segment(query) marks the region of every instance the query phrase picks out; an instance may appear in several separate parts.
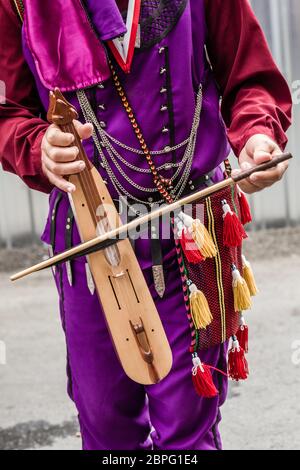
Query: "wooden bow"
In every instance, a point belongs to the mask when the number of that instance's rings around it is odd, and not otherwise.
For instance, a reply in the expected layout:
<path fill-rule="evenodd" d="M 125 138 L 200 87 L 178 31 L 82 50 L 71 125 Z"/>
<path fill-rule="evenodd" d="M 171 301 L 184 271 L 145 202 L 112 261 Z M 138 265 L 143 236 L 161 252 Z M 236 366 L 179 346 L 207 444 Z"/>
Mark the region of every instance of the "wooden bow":
<path fill-rule="evenodd" d="M 125 372 L 133 380 L 142 384 L 151 384 L 159 382 L 168 374 L 172 365 L 172 353 L 158 313 L 130 242 L 127 238 L 118 243 L 107 247 L 103 250 L 92 253 L 88 257 L 88 261 L 97 292 L 116 351 Z M 47 117 L 49 121 L 59 126 L 62 131 L 73 134 L 75 138 L 75 144 L 80 151 L 76 159 L 85 161 L 86 167 L 80 174 L 69 176 L 69 181 L 75 185 L 76 189 L 69 197 L 79 231 L 82 242 L 91 241 L 97 235 L 102 236 L 109 232 L 120 228 L 121 222 L 110 195 L 99 173 L 88 159 L 73 123 L 78 116 L 74 107 L 66 101 L 59 89 L 55 89 L 50 95 L 50 103 Z"/>
<path fill-rule="evenodd" d="M 87 255 L 103 249 L 109 246 L 114 245 L 121 239 L 125 238 L 133 231 L 137 228 L 147 224 L 153 220 L 176 211 L 186 205 L 195 201 L 199 201 L 229 186 L 233 186 L 257 172 L 265 171 L 275 167 L 280 163 L 293 158 L 290 153 L 286 153 L 274 157 L 271 161 L 261 164 L 241 172 L 236 176 L 231 177 L 220 182 L 191 194 L 171 204 L 163 206 L 143 216 L 136 218 L 127 224 L 121 225 L 103 234 L 93 238 L 70 249 L 66 250 L 39 263 L 15 274 L 10 277 L 11 281 L 15 281 L 29 275 L 39 271 L 79 257 Z"/>

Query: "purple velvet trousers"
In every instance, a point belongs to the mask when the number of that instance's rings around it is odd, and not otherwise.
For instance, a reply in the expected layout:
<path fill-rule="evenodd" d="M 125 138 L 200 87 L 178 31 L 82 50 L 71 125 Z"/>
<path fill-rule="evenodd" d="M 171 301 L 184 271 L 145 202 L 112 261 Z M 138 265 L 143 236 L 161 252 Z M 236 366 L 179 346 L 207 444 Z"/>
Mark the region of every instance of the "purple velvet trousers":
<path fill-rule="evenodd" d="M 74 281 L 72 288 L 68 283 L 65 266 L 58 266 L 55 276 L 60 298 L 60 306 L 63 326 L 66 337 L 69 386 L 69 394 L 77 406 L 84 450 L 135 450 L 139 449 L 184 450 L 208 450 L 221 449 L 221 442 L 218 430 L 220 415 L 219 407 L 224 402 L 227 391 L 227 378 L 217 372 L 213 373 L 214 380 L 219 390 L 219 396 L 209 399 L 199 397 L 194 390 L 191 377 L 191 355 L 188 351 L 190 342 L 190 332 L 185 310 L 177 261 L 173 260 L 168 266 L 166 273 L 166 292 L 163 299 L 158 298 L 153 289 L 150 272 L 143 271 L 154 298 L 173 352 L 173 367 L 168 376 L 158 384 L 145 387 L 130 380 L 124 373 L 115 354 L 96 293 L 92 296 L 86 284 L 85 265 L 83 261 L 77 259 L 73 263 Z M 227 343 L 201 352 L 200 357 L 207 364 L 226 370 Z"/>

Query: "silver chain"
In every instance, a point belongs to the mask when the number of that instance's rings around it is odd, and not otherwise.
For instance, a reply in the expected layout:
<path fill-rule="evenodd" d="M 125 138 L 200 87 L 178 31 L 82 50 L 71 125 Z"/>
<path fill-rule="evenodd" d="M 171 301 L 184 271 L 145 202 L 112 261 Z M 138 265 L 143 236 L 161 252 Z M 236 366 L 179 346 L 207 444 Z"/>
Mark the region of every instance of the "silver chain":
<path fill-rule="evenodd" d="M 142 150 L 130 147 L 116 139 L 115 137 L 111 136 L 108 132 L 103 129 L 103 131 L 108 139 L 110 140 L 122 148 L 127 150 L 133 153 L 141 155 L 144 155 L 144 152 Z M 166 151 L 166 148 L 159 150 L 157 150 L 149 151 L 150 155 L 160 155 L 173 152 L 187 144 L 189 140 L 189 136 L 187 139 L 180 143 L 172 147 L 168 146 Z"/>
<path fill-rule="evenodd" d="M 150 173 L 151 169 L 144 169 L 135 166 L 125 160 L 110 143 L 109 139 L 125 149 L 140 154 L 144 153 L 125 145 L 108 134 L 101 126 L 91 106 L 84 90 L 77 90 L 77 97 L 86 122 L 91 122 L 97 130 L 101 139 L 100 143 L 96 131 L 93 132 L 93 139 L 101 159 L 101 164 L 106 171 L 115 189 L 120 196 L 126 196 L 134 201 L 151 206 L 151 202 L 139 199 L 127 191 L 120 182 L 114 173 L 103 151 L 103 146 L 119 172 L 130 185 L 142 192 L 156 193 L 157 189 L 152 187 L 150 188 L 143 187 L 131 180 L 117 162 L 116 157 L 128 167 L 140 173 Z M 194 116 L 190 134 L 187 139 L 174 147 L 170 147 L 166 150 L 153 151 L 149 154 L 158 154 L 171 152 L 181 147 L 187 142 L 186 150 L 180 162 L 176 163 L 167 163 L 157 168 L 157 170 L 173 167 L 179 167 L 170 180 L 174 181 L 182 171 L 182 174 L 177 184 L 172 191 L 174 200 L 179 199 L 185 188 L 190 175 L 192 165 L 198 130 L 200 122 L 203 98 L 202 91 L 202 85 L 200 85 L 198 90 Z M 163 199 L 155 202 L 160 204 L 165 201 Z M 186 164 L 183 168 L 184 162 Z"/>

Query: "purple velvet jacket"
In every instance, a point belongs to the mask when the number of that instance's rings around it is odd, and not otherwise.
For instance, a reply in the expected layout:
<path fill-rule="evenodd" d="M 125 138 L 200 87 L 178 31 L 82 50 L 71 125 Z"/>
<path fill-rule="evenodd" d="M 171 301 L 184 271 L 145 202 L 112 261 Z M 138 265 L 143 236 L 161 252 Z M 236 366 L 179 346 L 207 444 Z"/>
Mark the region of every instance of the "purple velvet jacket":
<path fill-rule="evenodd" d="M 205 55 L 205 41 L 206 33 L 204 0 L 189 1 L 179 20 L 169 34 L 158 43 L 144 51 L 136 51 L 130 75 L 120 74 L 123 84 L 141 127 L 146 141 L 151 150 L 161 149 L 173 143 L 183 142 L 189 135 L 194 114 L 196 93 L 200 83 L 203 89 L 203 104 L 191 175 L 191 181 L 216 168 L 214 180 L 222 179 L 222 172 L 219 166 L 227 156 L 230 149 L 226 135 L 226 129 L 220 114 L 219 94 Z M 105 52 L 99 38 L 112 38 L 124 32 L 124 23 L 114 0 L 109 0 L 105 5 L 107 15 L 102 14 L 103 3 L 93 0 L 88 0 L 87 4 L 94 31 L 80 1 L 61 0 L 40 2 L 36 0 L 25 0 L 26 11 L 23 33 L 24 54 L 34 76 L 43 105 L 47 110 L 49 90 L 58 85 L 80 112 L 75 89 L 94 87 L 86 92 L 96 103 L 98 121 L 104 121 L 108 133 L 130 147 L 138 148 L 136 138 L 110 78 Z M 150 246 L 148 240 L 140 240 L 136 247 L 140 261 L 144 267 L 151 265 Z M 153 186 L 151 174 L 137 173 L 121 165 L 124 171 L 139 184 L 146 187 Z M 127 151 L 122 151 L 122 156 L 136 167 L 147 168 L 147 164 L 141 156 Z M 131 188 L 121 175 L 120 180 L 125 188 L 139 198 L 146 198 L 138 189 Z M 68 199 L 64 196 L 62 222 L 58 222 L 58 231 L 64 229 Z M 155 161 L 158 166 L 172 159 L 171 153 L 157 156 Z M 93 143 L 91 139 L 84 144 L 89 158 L 93 156 Z M 169 253 L 172 246 L 169 241 L 163 241 L 164 255 Z M 42 239 L 49 243 L 49 219 Z M 181 159 L 185 148 L 176 151 L 177 160 Z M 58 190 L 53 190 L 50 199 L 50 209 L 56 194 Z M 118 196 L 110 183 L 108 187 L 113 197 Z M 79 237 L 76 229 L 73 243 L 79 243 Z M 172 136 L 167 132 L 161 132 L 164 128 L 173 129 Z M 100 167 L 101 176 L 107 179 L 106 171 Z M 167 178 L 172 175 L 171 171 L 165 170 L 163 174 Z M 58 251 L 64 248 L 62 235 L 62 246 L 56 246 Z M 165 86 L 168 92 L 160 93 Z M 46 28 L 51 34 L 43 34 Z M 94 86 L 100 83 L 105 87 Z M 162 110 L 166 104 L 168 110 Z"/>

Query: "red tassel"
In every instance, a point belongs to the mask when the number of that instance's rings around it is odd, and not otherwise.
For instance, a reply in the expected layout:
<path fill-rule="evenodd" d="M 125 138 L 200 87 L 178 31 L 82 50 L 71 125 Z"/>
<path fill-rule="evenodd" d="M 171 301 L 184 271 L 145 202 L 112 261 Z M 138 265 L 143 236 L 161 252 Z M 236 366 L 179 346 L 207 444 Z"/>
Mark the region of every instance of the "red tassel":
<path fill-rule="evenodd" d="M 194 356 L 193 359 L 192 380 L 197 394 L 202 397 L 206 398 L 210 398 L 214 397 L 218 395 L 218 391 L 214 384 L 211 373 L 210 369 L 207 365 L 203 364 L 198 356 Z"/>
<path fill-rule="evenodd" d="M 231 247 L 236 247 L 241 245 L 243 239 L 247 238 L 247 235 L 241 222 L 237 216 L 235 212 L 232 211 L 226 200 L 222 201 L 223 210 L 224 214 L 223 215 L 224 224 L 223 229 L 223 242 L 224 246 Z"/>
<path fill-rule="evenodd" d="M 181 246 L 184 253 L 189 263 L 196 264 L 204 260 L 205 259 L 202 255 L 193 238 L 191 232 L 190 234 L 189 230 L 184 228 L 179 239 L 180 239 Z"/>
<path fill-rule="evenodd" d="M 247 360 L 246 360 L 244 351 L 241 347 L 236 337 L 234 337 L 232 347 L 229 352 L 228 357 L 228 374 L 231 379 L 238 381 L 247 379 L 249 373 Z"/>
<path fill-rule="evenodd" d="M 252 217 L 250 207 L 246 196 L 243 191 L 239 189 L 239 194 L 238 192 L 239 198 L 240 208 L 241 222 L 244 226 L 245 225 L 249 223 L 252 222 Z"/>
<path fill-rule="evenodd" d="M 236 334 L 236 336 L 241 348 L 243 349 L 245 353 L 248 353 L 248 327 L 246 324 L 243 316 L 241 316 L 239 329 L 238 330 Z"/>

